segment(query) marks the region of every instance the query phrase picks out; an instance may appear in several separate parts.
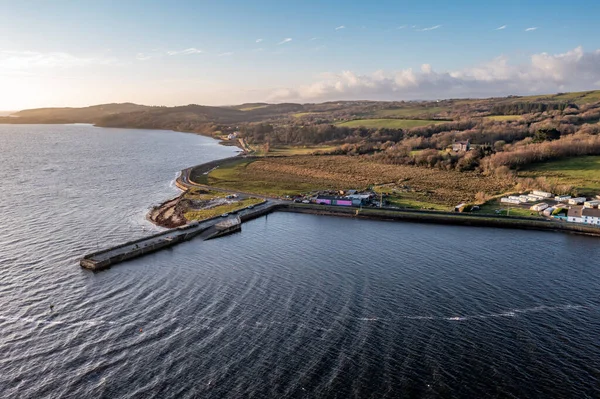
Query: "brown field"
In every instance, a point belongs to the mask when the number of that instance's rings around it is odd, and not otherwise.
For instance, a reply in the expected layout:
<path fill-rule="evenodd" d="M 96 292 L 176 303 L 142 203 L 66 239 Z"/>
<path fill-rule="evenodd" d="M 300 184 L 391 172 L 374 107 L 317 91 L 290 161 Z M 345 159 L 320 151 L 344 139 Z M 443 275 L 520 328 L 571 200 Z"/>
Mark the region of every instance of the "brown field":
<path fill-rule="evenodd" d="M 389 165 L 375 162 L 368 158 L 344 156 L 295 156 L 285 157 L 262 158 L 252 162 L 240 162 L 229 165 L 224 165 L 209 175 L 209 184 L 229 188 L 236 188 L 240 190 L 274 195 L 291 194 L 322 189 L 362 189 L 371 186 L 387 185 L 390 193 L 396 191 L 400 197 L 405 196 L 410 197 L 413 201 L 431 204 L 455 205 L 463 201 L 472 201 L 477 193 L 482 191 L 488 194 L 498 194 L 510 189 L 512 185 L 506 181 L 498 178 L 482 176 L 473 172 L 458 172 L 399 165 Z"/>

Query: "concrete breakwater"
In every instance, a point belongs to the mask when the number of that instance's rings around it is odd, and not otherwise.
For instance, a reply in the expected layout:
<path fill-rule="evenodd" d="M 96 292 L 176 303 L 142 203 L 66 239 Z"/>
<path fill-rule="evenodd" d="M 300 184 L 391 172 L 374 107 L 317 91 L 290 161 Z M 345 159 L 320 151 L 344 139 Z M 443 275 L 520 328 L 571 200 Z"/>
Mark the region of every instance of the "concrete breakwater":
<path fill-rule="evenodd" d="M 189 224 L 118 245 L 85 255 L 80 261 L 80 267 L 96 271 L 105 269 L 124 261 L 132 259 L 166 248 L 171 247 L 185 241 L 198 237 L 205 240 L 220 237 L 241 230 L 241 223 L 261 216 L 272 211 L 278 204 L 266 201 L 251 208 L 246 208 L 237 212 L 237 216 L 226 219 L 220 216 Z M 229 220 L 229 225 L 222 224 L 225 220 Z"/>
<path fill-rule="evenodd" d="M 479 214 L 470 214 L 434 211 L 367 208 L 362 209 L 346 207 L 327 206 L 310 204 L 293 204 L 277 207 L 277 210 L 298 213 L 307 213 L 321 215 L 353 217 L 367 219 L 401 221 L 469 226 L 507 228 L 531 230 L 552 231 L 600 237 L 600 228 L 595 226 L 523 217 L 513 217 L 509 216 L 495 217 L 491 215 Z"/>

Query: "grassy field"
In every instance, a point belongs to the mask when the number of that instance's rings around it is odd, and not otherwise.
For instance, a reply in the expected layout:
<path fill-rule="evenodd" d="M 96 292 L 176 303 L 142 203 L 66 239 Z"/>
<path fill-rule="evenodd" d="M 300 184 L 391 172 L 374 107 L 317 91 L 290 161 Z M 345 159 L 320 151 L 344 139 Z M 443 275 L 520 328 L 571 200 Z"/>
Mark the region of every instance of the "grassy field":
<path fill-rule="evenodd" d="M 497 121 L 510 121 L 519 120 L 523 118 L 523 116 L 519 115 L 494 115 L 490 116 L 486 116 L 485 119 L 487 119 Z"/>
<path fill-rule="evenodd" d="M 446 121 L 432 120 L 401 119 L 359 119 L 355 120 L 338 123 L 338 126 L 355 127 L 378 128 L 385 128 L 404 129 L 443 123 Z"/>
<path fill-rule="evenodd" d="M 525 97 L 515 98 L 514 101 L 539 101 L 568 102 L 572 102 L 578 104 L 586 104 L 595 102 L 600 101 L 600 89 L 595 91 L 577 92 L 548 95 L 529 96 Z"/>
<path fill-rule="evenodd" d="M 498 200 L 494 200 L 482 205 L 481 204 L 479 213 L 482 213 L 494 215 L 499 215 L 506 216 L 509 208 L 506 204 L 501 204 Z M 533 217 L 537 217 L 542 218 L 536 211 L 531 211 L 528 207 L 534 204 L 530 204 L 525 207 L 521 207 L 511 204 L 510 209 L 508 215 L 513 216 Z M 500 210 L 500 214 L 496 214 L 495 210 Z"/>
<path fill-rule="evenodd" d="M 411 118 L 426 117 L 431 117 L 435 115 L 440 113 L 449 111 L 451 109 L 448 107 L 409 107 L 405 108 L 401 108 L 385 109 L 376 111 L 375 115 L 379 117 L 387 118 L 392 117 Z"/>
<path fill-rule="evenodd" d="M 264 105 L 260 105 L 244 107 L 245 108 L 239 108 L 240 111 L 250 111 L 258 109 L 266 108 L 268 105 L 266 104 Z"/>
<path fill-rule="evenodd" d="M 213 208 L 200 210 L 193 210 L 185 212 L 184 217 L 189 221 L 197 220 L 201 220 L 221 215 L 225 213 L 231 213 L 246 207 L 250 205 L 255 205 L 264 201 L 262 199 L 254 198 L 247 198 L 229 204 L 223 205 L 218 206 Z"/>
<path fill-rule="evenodd" d="M 574 186 L 580 193 L 590 195 L 596 195 L 600 194 L 600 156 L 584 156 L 548 162 L 534 165 L 518 173 L 518 177 L 527 177 L 531 178 L 544 177 L 549 180 L 553 180 L 560 184 L 566 184 Z"/>
<path fill-rule="evenodd" d="M 477 192 L 482 191 L 491 194 L 504 192 L 510 188 L 504 180 L 492 177 L 486 177 L 470 172 L 449 171 L 400 165 L 392 165 L 377 163 L 366 157 L 334 156 L 297 156 L 293 157 L 270 157 L 253 160 L 242 159 L 219 167 L 206 176 L 192 177 L 198 182 L 225 188 L 277 196 L 298 194 L 316 190 L 337 189 L 365 189 L 372 186 L 386 185 L 381 189 L 393 194 L 392 205 L 420 208 L 448 209 L 461 202 L 473 200 Z M 197 181 L 203 177 L 205 181 Z"/>
<path fill-rule="evenodd" d="M 265 155 L 272 156 L 283 156 L 306 155 L 310 155 L 315 153 L 321 151 L 325 152 L 334 150 L 337 146 L 327 146 L 305 147 L 295 147 L 291 146 L 289 147 L 284 147 L 270 148 L 268 153 Z"/>

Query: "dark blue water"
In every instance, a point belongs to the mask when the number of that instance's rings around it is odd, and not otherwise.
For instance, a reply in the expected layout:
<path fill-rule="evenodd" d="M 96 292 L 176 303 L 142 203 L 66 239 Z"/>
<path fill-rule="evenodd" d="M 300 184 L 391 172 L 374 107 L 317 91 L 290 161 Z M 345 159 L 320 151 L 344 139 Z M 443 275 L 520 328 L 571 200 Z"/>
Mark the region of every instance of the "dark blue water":
<path fill-rule="evenodd" d="M 178 169 L 232 153 L 203 137 L 165 132 L 96 129 L 89 127 L 21 127 L 17 137 L 13 127 L 0 126 L 2 192 L 0 214 L 4 222 L 0 235 L 0 391 L 2 397 L 310 398 L 483 397 L 598 397 L 600 369 L 600 240 L 554 233 L 412 224 L 276 213 L 245 224 L 241 233 L 208 242 L 194 241 L 95 274 L 78 268 L 77 259 L 87 251 L 144 234 L 152 229 L 142 217 L 147 207 L 175 194 L 170 184 Z M 83 189 L 78 185 L 82 175 L 89 178 Z"/>

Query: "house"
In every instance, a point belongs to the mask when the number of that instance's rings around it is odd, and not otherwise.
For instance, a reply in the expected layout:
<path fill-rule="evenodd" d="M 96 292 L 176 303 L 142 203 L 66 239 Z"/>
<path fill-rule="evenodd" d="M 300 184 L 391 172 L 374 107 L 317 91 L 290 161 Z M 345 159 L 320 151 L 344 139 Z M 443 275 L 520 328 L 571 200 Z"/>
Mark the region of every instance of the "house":
<path fill-rule="evenodd" d="M 568 211 L 567 218 L 567 222 L 581 223 L 590 224 L 600 226 L 600 209 L 594 208 L 588 208 L 577 206 L 572 208 Z"/>
<path fill-rule="evenodd" d="M 346 197 L 330 196 L 318 195 L 315 200 L 316 204 L 327 205 L 348 206 L 352 206 L 353 204 L 352 199 Z"/>
<path fill-rule="evenodd" d="M 572 198 L 570 195 L 563 195 L 561 196 L 555 196 L 555 201 L 560 202 L 566 201 Z"/>
<path fill-rule="evenodd" d="M 586 200 L 586 198 L 584 197 L 578 197 L 576 198 L 572 198 L 568 200 L 568 204 L 573 205 L 582 205 Z"/>
<path fill-rule="evenodd" d="M 452 145 L 452 149 L 454 152 L 469 151 L 470 149 L 470 141 L 466 140 L 468 141 L 455 141 Z"/>
<path fill-rule="evenodd" d="M 530 209 L 534 211 L 542 211 L 547 208 L 549 207 L 549 205 L 545 203 L 539 203 L 534 205 L 530 208 Z"/>
<path fill-rule="evenodd" d="M 233 140 L 237 138 L 240 132 L 236 131 L 232 133 L 227 136 L 228 141 L 229 140 Z"/>
<path fill-rule="evenodd" d="M 551 198 L 553 195 L 550 193 L 537 190 L 535 190 L 530 194 L 541 197 L 542 198 Z"/>
<path fill-rule="evenodd" d="M 351 194 L 346 196 L 346 198 L 349 198 L 352 202 L 353 206 L 359 206 L 363 205 L 368 204 L 372 196 L 369 194 Z"/>
<path fill-rule="evenodd" d="M 584 202 L 584 208 L 598 208 L 600 205 L 600 200 L 590 200 Z"/>
<path fill-rule="evenodd" d="M 513 199 L 508 197 L 504 197 L 500 199 L 501 204 L 502 203 L 513 204 L 520 204 L 521 202 L 521 200 L 519 199 Z"/>

